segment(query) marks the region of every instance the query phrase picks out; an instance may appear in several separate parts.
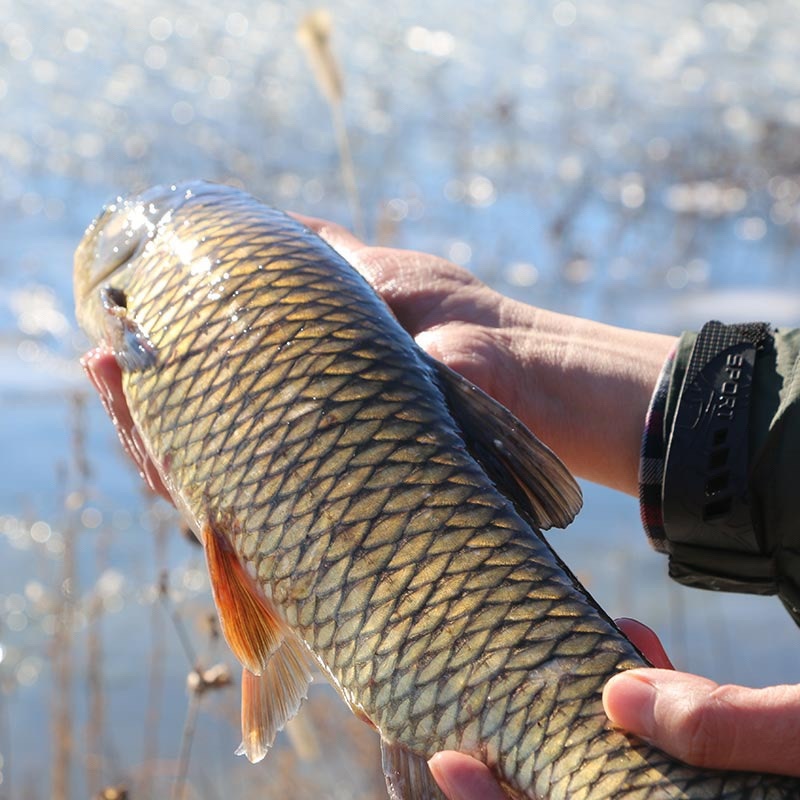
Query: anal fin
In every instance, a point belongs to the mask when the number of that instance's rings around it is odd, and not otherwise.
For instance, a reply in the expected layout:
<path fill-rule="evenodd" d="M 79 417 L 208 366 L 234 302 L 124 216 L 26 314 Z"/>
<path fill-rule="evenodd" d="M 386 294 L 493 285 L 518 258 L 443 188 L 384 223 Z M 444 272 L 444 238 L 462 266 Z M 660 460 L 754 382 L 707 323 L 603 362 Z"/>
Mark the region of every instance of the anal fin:
<path fill-rule="evenodd" d="M 203 529 L 202 538 L 205 550 L 212 591 L 223 634 L 230 648 L 242 665 L 254 675 L 260 675 L 265 668 L 271 656 L 283 642 L 286 626 L 244 567 L 225 533 L 209 522 Z"/>
<path fill-rule="evenodd" d="M 424 757 L 414 753 L 399 743 L 391 743 L 382 738 L 381 743 L 382 765 L 390 800 L 447 800 L 436 783 Z"/>
<path fill-rule="evenodd" d="M 312 679 L 308 656 L 302 643 L 289 633 L 280 646 L 269 659 L 259 677 L 244 668 L 242 675 L 242 701 L 241 710 L 242 742 L 236 753 L 245 755 L 252 764 L 262 760 L 272 745 L 277 734 L 296 713 L 307 696 L 308 686 Z"/>

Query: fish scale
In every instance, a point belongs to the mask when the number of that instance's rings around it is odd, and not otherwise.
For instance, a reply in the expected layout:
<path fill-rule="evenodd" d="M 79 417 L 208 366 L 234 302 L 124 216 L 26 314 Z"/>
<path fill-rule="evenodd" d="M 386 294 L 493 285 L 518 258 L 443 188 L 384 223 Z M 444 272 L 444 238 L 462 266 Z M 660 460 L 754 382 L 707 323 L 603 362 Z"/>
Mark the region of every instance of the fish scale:
<path fill-rule="evenodd" d="M 75 257 L 78 319 L 98 344 L 115 349 L 132 418 L 174 499 L 206 545 L 213 579 L 217 562 L 230 571 L 230 584 L 215 585 L 215 599 L 233 652 L 248 648 L 227 632 L 275 626 L 242 689 L 261 678 L 274 682 L 282 664 L 298 665 L 297 652 L 284 662 L 281 653 L 296 646 L 311 653 L 350 706 L 381 732 L 389 790 L 403 799 L 438 795 L 423 760 L 443 749 L 461 750 L 487 762 L 512 797 L 587 800 L 614 798 L 800 798 L 800 781 L 778 777 L 700 770 L 686 766 L 610 726 L 601 706 L 601 689 L 611 674 L 646 663 L 560 562 L 533 526 L 546 520 L 549 485 L 570 489 L 555 461 L 535 475 L 511 479 L 519 441 L 542 448 L 505 410 L 423 355 L 364 281 L 336 253 L 296 222 L 233 189 L 193 182 L 119 202 L 89 229 Z M 268 684 L 290 695 L 286 711 L 248 704 L 271 719 L 258 758 L 302 699 L 284 681 Z M 247 713 L 248 725 L 258 726 L 259 713 Z"/>

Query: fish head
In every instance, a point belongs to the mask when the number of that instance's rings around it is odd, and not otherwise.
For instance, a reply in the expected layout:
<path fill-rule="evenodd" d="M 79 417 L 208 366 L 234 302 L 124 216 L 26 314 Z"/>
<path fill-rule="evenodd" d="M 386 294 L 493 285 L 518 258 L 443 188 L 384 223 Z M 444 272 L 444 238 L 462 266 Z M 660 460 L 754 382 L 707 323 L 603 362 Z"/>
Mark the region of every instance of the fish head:
<path fill-rule="evenodd" d="M 101 214 L 89 225 L 75 253 L 73 278 L 77 321 L 96 344 L 108 344 L 116 324 L 114 320 L 124 316 L 127 309 L 127 294 L 142 259 L 174 212 L 204 184 L 198 182 L 177 185 L 154 187 L 141 194 L 118 198 L 105 206 Z"/>
<path fill-rule="evenodd" d="M 163 278 L 169 270 L 189 268 L 198 271 L 192 255 L 198 241 L 182 228 L 190 223 L 183 217 L 193 203 L 214 202 L 216 194 L 224 194 L 229 188 L 203 181 L 191 181 L 167 186 L 155 186 L 140 194 L 119 198 L 108 204 L 87 229 L 75 253 L 73 281 L 77 320 L 94 344 L 112 350 L 123 368 L 136 370 L 153 364 L 153 353 L 148 341 L 148 332 L 141 329 L 137 322 L 137 308 L 144 302 L 143 287 L 157 285 L 159 274 Z"/>

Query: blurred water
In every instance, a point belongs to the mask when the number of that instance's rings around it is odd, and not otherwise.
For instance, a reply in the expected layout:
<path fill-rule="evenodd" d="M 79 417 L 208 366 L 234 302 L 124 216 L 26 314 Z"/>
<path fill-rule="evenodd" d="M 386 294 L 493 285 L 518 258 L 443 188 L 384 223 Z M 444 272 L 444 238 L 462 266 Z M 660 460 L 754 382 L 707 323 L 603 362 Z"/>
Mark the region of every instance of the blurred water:
<path fill-rule="evenodd" d="M 304 2 L 162 0 L 73 2 L 0 0 L 0 402 L 3 461 L 0 502 L 0 797 L 55 796 L 61 701 L 76 740 L 66 774 L 74 797 L 87 797 L 107 782 L 126 781 L 147 795 L 144 760 L 155 755 L 164 787 L 174 773 L 187 701 L 183 687 L 188 662 L 154 589 L 160 567 L 169 569 L 172 599 L 204 660 L 223 658 L 199 627 L 209 604 L 201 562 L 163 509 L 146 501 L 95 399 L 89 396 L 75 359 L 85 346 L 71 313 L 71 254 L 85 226 L 108 199 L 151 183 L 199 177 L 236 183 L 276 205 L 351 224 L 330 116 L 294 36 L 299 20 L 314 6 Z M 336 0 L 329 3 L 344 85 L 344 107 L 368 231 L 373 241 L 435 252 L 464 264 L 500 289 L 521 299 L 618 324 L 676 333 L 715 317 L 797 324 L 800 281 L 795 255 L 800 226 L 800 73 L 796 45 L 800 31 L 800 2 L 583 2 L 427 3 L 411 0 L 393 6 Z M 636 614 L 657 627 L 680 665 L 718 678 L 758 684 L 796 680 L 797 633 L 775 600 L 711 596 L 667 584 L 664 562 L 647 549 L 633 501 L 587 485 L 586 509 L 569 532 L 554 534 L 556 546 L 611 614 Z M 245 797 L 264 775 L 297 775 L 296 746 L 274 753 L 279 767 L 232 768 L 234 689 L 201 717 L 189 776 L 196 796 L 219 797 L 227 780 Z M 165 650 L 159 726 L 147 728 L 150 659 L 161 635 Z M 333 735 L 293 796 L 323 794 L 316 779 Z M 106 710 L 92 712 L 91 666 L 101 663 Z M 95 753 L 76 744 L 99 719 L 103 722 Z M 354 796 L 376 791 L 373 773 L 352 783 Z M 57 637 L 67 607 L 72 639 Z M 74 548 L 75 574 L 64 568 Z"/>

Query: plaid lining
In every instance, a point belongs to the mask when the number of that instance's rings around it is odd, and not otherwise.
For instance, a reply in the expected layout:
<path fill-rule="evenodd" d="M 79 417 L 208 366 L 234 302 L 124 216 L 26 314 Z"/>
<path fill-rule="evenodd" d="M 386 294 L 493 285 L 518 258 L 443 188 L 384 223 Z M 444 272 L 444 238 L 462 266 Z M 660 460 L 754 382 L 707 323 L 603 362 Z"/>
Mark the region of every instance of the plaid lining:
<path fill-rule="evenodd" d="M 646 415 L 640 455 L 639 486 L 640 513 L 643 526 L 652 545 L 658 552 L 666 552 L 666 536 L 663 521 L 662 488 L 666 455 L 666 440 L 664 428 L 664 418 L 671 375 L 677 349 L 676 347 L 668 356 L 662 368 Z"/>

